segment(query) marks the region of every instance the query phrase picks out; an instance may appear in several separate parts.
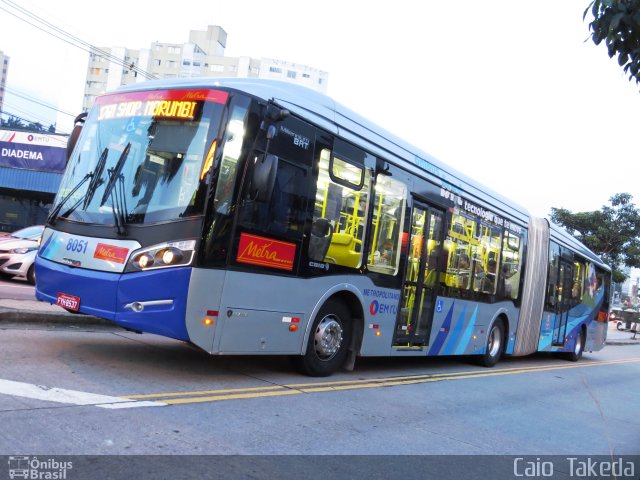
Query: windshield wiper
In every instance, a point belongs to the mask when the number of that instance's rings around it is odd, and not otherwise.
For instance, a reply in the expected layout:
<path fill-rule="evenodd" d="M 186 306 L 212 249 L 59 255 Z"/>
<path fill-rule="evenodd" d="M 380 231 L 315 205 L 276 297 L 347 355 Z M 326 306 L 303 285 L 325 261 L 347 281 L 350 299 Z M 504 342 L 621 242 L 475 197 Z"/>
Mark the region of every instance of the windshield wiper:
<path fill-rule="evenodd" d="M 110 198 L 116 231 L 119 235 L 126 236 L 126 224 L 127 220 L 126 207 L 126 201 L 124 197 L 124 177 L 121 172 L 128 156 L 131 146 L 130 141 L 126 146 L 114 168 L 108 170 L 110 177 L 104 192 L 100 205 L 103 206 L 108 198 Z M 116 189 L 116 184 L 119 187 Z M 114 197 L 114 190 L 116 190 Z"/>
<path fill-rule="evenodd" d="M 97 163 L 96 167 L 94 171 L 95 173 L 89 185 L 86 193 L 84 198 L 83 209 L 87 208 L 93 198 L 98 187 L 105 181 L 101 178 L 105 167 L 108 154 L 108 148 L 105 148 L 102 153 Z"/>
<path fill-rule="evenodd" d="M 123 167 L 127 158 L 131 147 L 131 143 L 129 142 L 124 149 L 114 168 L 109 170 L 111 176 L 103 194 L 101 201 L 100 206 L 103 206 L 108 198 L 110 197 L 114 186 L 118 177 L 121 173 Z"/>
<path fill-rule="evenodd" d="M 83 184 L 88 180 L 94 176 L 93 172 L 88 172 L 76 185 L 56 206 L 50 213 L 47 219 L 47 223 L 52 224 L 56 221 L 61 210 L 64 205 Z"/>

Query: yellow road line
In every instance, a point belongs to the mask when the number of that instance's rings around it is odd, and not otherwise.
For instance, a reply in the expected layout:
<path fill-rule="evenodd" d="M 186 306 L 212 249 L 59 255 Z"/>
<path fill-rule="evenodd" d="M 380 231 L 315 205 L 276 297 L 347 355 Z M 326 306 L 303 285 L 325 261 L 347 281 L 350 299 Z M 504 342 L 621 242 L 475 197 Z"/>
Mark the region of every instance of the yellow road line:
<path fill-rule="evenodd" d="M 307 383 L 213 390 L 182 392 L 175 392 L 135 395 L 122 395 L 122 397 L 133 399 L 154 399 L 169 404 L 179 404 L 211 402 L 225 400 L 244 399 L 315 393 L 331 391 L 338 391 L 397 386 L 444 381 L 457 380 L 549 371 L 612 365 L 640 362 L 640 358 L 623 359 L 598 362 L 584 362 L 569 364 L 553 364 L 549 365 L 458 372 L 363 379 L 311 383 Z"/>

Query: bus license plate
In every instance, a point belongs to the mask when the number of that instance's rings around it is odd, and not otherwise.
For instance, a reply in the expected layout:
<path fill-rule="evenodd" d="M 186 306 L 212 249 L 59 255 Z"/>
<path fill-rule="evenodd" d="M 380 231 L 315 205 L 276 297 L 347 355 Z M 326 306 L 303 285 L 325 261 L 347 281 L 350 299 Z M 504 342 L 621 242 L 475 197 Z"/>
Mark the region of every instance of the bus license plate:
<path fill-rule="evenodd" d="M 67 310 L 77 312 L 79 309 L 80 302 L 80 298 L 76 296 L 71 295 L 64 293 L 58 293 L 57 300 L 56 304 Z"/>

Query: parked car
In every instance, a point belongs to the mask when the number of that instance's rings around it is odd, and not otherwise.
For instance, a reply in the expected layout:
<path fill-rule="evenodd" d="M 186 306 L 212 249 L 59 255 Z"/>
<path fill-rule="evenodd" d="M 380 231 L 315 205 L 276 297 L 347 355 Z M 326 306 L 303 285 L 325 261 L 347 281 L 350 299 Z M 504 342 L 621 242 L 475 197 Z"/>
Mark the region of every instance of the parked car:
<path fill-rule="evenodd" d="M 640 311 L 636 308 L 613 308 L 609 315 L 609 320 L 616 323 L 616 328 L 621 331 L 628 330 L 637 330 L 640 325 Z"/>
<path fill-rule="evenodd" d="M 35 284 L 35 279 L 34 264 L 41 237 L 44 229 L 43 225 L 36 225 L 16 231 L 7 236 L 0 237 L 0 276 L 7 278 L 20 277 L 25 277 L 30 284 Z"/>

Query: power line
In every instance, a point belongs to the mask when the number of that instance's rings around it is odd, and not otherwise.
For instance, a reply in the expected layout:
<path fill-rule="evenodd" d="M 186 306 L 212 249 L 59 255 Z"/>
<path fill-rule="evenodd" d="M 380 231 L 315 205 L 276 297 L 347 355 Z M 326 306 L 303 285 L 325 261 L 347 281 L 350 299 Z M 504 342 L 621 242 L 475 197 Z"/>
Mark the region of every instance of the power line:
<path fill-rule="evenodd" d="M 0 6 L 0 9 L 20 20 L 32 26 L 69 44 L 92 54 L 96 54 L 137 73 L 148 79 L 154 79 L 158 77 L 136 66 L 132 63 L 126 62 L 122 59 L 83 40 L 63 30 L 51 23 L 34 14 L 28 10 L 16 4 L 10 0 L 0 0 L 4 4 L 13 9 L 39 23 L 40 25 L 36 24 L 8 9 Z"/>
<path fill-rule="evenodd" d="M 20 93 L 16 90 L 7 86 L 4 90 L 14 96 L 16 96 L 31 102 L 53 110 L 60 113 L 71 117 L 75 117 L 76 115 L 70 113 L 59 109 L 55 107 L 45 103 L 39 101 L 29 97 Z"/>

